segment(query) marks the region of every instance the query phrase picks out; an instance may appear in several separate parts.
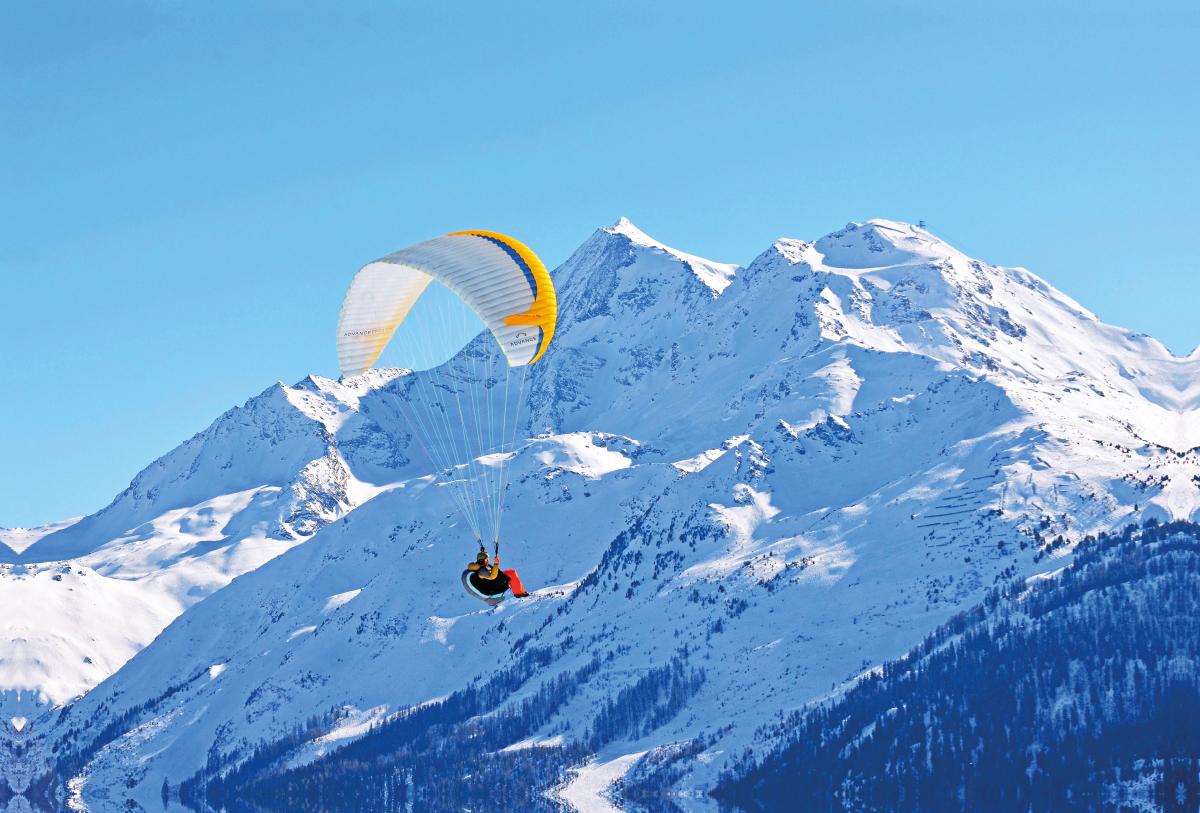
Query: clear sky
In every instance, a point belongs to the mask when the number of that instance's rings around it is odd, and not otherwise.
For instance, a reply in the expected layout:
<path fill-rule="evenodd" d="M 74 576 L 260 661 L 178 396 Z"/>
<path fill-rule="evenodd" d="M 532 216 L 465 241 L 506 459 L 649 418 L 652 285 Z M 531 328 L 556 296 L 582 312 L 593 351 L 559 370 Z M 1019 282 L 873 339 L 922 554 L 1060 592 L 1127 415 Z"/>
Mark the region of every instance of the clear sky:
<path fill-rule="evenodd" d="M 1104 2 L 782 2 L 304 3 L 11 0 L 0 9 L 0 526 L 29 526 L 96 511 L 142 468 L 275 380 L 294 383 L 310 372 L 338 376 L 333 333 L 342 296 L 360 265 L 422 239 L 469 227 L 507 232 L 530 245 L 553 268 L 594 231 L 624 216 L 668 245 L 718 261 L 746 264 L 780 236 L 810 239 L 872 216 L 917 222 L 987 262 L 1028 267 L 1109 322 L 1154 335 L 1179 355 L 1200 343 L 1196 242 L 1200 234 L 1200 4 Z"/>

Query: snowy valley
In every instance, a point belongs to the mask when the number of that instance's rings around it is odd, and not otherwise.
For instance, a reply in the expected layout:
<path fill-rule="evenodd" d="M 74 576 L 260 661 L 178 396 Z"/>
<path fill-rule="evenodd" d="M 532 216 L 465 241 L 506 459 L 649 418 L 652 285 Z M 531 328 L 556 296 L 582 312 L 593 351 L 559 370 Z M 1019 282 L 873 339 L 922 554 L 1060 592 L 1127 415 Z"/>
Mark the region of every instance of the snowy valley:
<path fill-rule="evenodd" d="M 339 758 L 337 750 L 473 693 L 456 723 L 511 719 L 487 753 L 560 755 L 544 782 L 566 804 L 588 813 L 620 805 L 613 789 L 666 763 L 671 804 L 685 810 L 716 809 L 708 793 L 749 748 L 760 755 L 782 744 L 780 722 L 810 704 L 835 701 L 996 587 L 1063 570 L 1084 538 L 1146 522 L 1200 519 L 1200 355 L 1177 359 L 1153 338 L 1108 326 L 1030 272 L 971 259 L 919 227 L 880 219 L 853 225 L 813 242 L 781 239 L 745 267 L 713 262 L 662 245 L 625 220 L 595 233 L 553 274 L 561 308 L 554 345 L 530 371 L 501 553 L 534 594 L 490 609 L 464 593 L 458 578 L 475 545 L 420 467 L 396 409 L 396 391 L 412 373 L 384 369 L 339 382 L 318 376 L 270 388 L 148 467 L 103 512 L 43 529 L 0 530 L 0 802 L 99 811 L 180 807 L 222 774 L 249 783 Z M 422 778 L 399 768 L 373 786 L 379 809 L 399 809 L 422 797 Z M 452 806 L 440 788 L 427 809 Z"/>

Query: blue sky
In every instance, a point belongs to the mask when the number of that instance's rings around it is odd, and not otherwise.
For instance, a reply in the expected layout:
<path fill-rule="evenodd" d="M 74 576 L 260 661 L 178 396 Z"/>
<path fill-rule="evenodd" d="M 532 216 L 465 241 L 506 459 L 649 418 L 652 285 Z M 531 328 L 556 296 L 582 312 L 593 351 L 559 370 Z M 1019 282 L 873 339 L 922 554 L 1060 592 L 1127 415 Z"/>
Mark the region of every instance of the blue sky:
<path fill-rule="evenodd" d="M 813 239 L 856 219 L 920 220 L 968 253 L 993 263 L 1026 266 L 1110 322 L 1152 334 L 1179 355 L 1200 344 L 1194 243 L 1199 235 L 1200 14 L 1195 3 L 1011 2 L 706 3 L 702 2 L 390 3 L 66 2 L 0 4 L 0 432 L 0 526 L 31 526 L 101 509 L 143 466 L 278 379 L 291 384 L 311 372 L 337 377 L 333 332 L 343 292 L 362 263 L 453 229 L 484 228 L 514 234 L 554 267 L 595 230 L 625 216 L 666 244 L 719 261 L 746 264 L 780 236 Z"/>

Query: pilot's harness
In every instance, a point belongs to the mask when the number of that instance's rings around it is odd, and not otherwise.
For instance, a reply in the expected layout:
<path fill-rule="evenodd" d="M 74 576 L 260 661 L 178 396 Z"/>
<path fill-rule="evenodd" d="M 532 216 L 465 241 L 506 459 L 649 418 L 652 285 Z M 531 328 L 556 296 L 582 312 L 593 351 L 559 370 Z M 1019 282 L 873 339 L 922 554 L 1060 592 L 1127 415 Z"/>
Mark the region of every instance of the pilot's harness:
<path fill-rule="evenodd" d="M 463 571 L 462 578 L 463 587 L 473 596 L 483 601 L 491 606 L 495 606 L 504 600 L 506 593 L 502 593 L 492 596 L 487 596 L 480 593 L 470 584 L 470 576 L 472 572 L 468 569 Z M 494 562 L 498 567 L 498 537 L 494 544 Z M 486 548 L 480 538 L 480 553 L 486 557 Z"/>

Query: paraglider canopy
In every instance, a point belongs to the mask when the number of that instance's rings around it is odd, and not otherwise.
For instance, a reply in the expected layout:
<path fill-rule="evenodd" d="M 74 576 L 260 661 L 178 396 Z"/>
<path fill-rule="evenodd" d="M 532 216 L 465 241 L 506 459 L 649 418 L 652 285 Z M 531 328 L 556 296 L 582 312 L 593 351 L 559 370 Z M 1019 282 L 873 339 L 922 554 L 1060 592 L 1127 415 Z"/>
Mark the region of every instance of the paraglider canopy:
<path fill-rule="evenodd" d="M 412 246 L 369 264 L 357 273 L 346 296 L 339 318 L 337 348 L 343 375 L 356 376 L 372 366 L 432 279 L 442 283 L 477 313 L 494 336 L 511 368 L 536 362 L 543 355 L 553 338 L 557 312 L 554 288 L 545 267 L 532 251 L 515 239 L 494 232 L 468 231 L 453 233 Z"/>
<path fill-rule="evenodd" d="M 379 420 L 401 419 L 408 431 L 395 427 L 394 434 L 415 457 L 482 544 L 485 539 L 497 544 L 525 380 L 525 370 L 544 355 L 554 336 L 557 313 L 555 290 L 545 266 L 527 246 L 506 235 L 485 231 L 465 231 L 445 235 L 391 254 L 363 267 L 353 279 L 342 306 L 337 333 L 338 360 L 345 376 L 359 375 L 377 363 L 382 354 L 424 358 L 379 391 L 385 407 L 372 414 Z M 450 350 L 436 360 L 430 347 Z M 487 329 L 474 332 L 476 315 Z"/>

